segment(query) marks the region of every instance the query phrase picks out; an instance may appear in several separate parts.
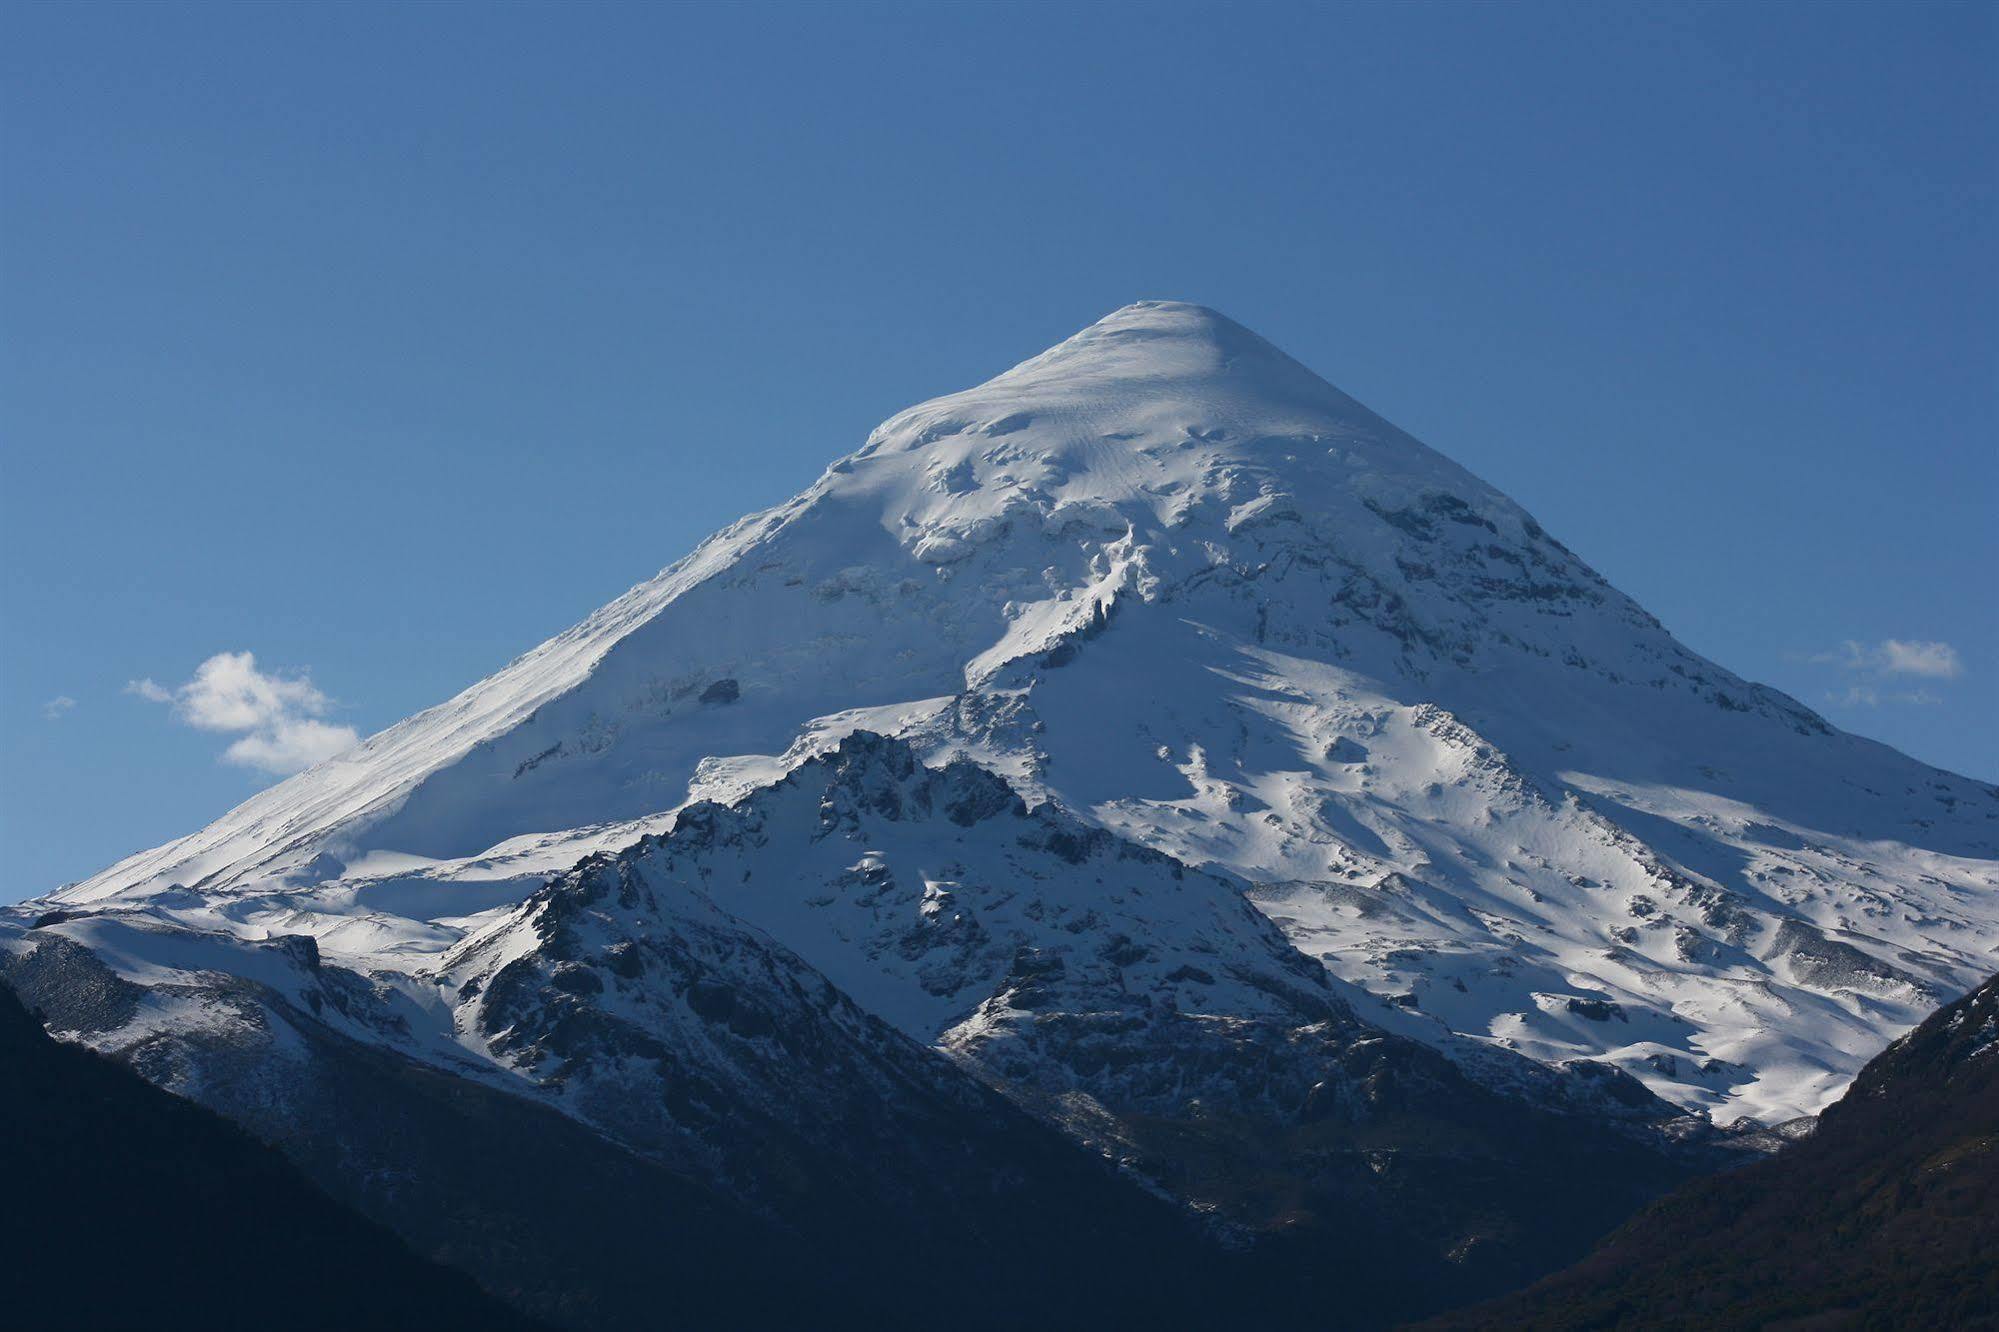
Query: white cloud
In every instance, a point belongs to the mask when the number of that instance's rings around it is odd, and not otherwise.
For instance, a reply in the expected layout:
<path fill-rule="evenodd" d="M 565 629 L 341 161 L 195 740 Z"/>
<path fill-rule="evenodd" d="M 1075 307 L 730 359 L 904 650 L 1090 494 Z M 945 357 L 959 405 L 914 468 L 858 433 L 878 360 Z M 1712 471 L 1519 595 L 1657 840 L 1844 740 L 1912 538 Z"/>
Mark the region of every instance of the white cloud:
<path fill-rule="evenodd" d="M 188 682 L 170 689 L 148 678 L 130 681 L 125 691 L 149 701 L 172 704 L 175 717 L 189 726 L 215 733 L 243 733 L 222 752 L 222 761 L 278 774 L 290 774 L 355 745 L 360 740 L 355 729 L 318 720 L 333 704 L 304 674 L 288 677 L 259 671 L 252 652 L 218 653 L 202 663 Z"/>
<path fill-rule="evenodd" d="M 58 695 L 42 704 L 42 712 L 48 721 L 58 721 L 77 706 L 77 700 L 67 695 Z"/>
<path fill-rule="evenodd" d="M 224 761 L 276 773 L 293 773 L 351 747 L 359 741 L 355 729 L 310 719 L 289 719 L 241 737 L 228 746 L 223 755 Z"/>
<path fill-rule="evenodd" d="M 1848 639 L 1835 650 L 1812 655 L 1808 660 L 1840 667 L 1851 675 L 1851 683 L 1842 690 L 1829 691 L 1826 696 L 1831 703 L 1848 707 L 1879 707 L 1883 702 L 1934 706 L 1943 700 L 1928 688 L 1889 688 L 1910 678 L 1947 681 L 1963 674 L 1963 662 L 1953 644 L 1931 640 L 1887 639 L 1872 644 Z"/>
<path fill-rule="evenodd" d="M 1942 679 L 1955 678 L 1962 672 L 1962 664 L 1956 649 L 1948 642 L 1886 639 L 1878 647 L 1883 672 Z"/>
<path fill-rule="evenodd" d="M 323 714 L 330 703 L 326 696 L 303 675 L 288 679 L 258 671 L 252 652 L 222 652 L 202 662 L 189 682 L 174 692 L 175 709 L 185 722 L 200 729 L 222 732 L 246 731 L 281 723 L 300 714 L 315 716 Z"/>

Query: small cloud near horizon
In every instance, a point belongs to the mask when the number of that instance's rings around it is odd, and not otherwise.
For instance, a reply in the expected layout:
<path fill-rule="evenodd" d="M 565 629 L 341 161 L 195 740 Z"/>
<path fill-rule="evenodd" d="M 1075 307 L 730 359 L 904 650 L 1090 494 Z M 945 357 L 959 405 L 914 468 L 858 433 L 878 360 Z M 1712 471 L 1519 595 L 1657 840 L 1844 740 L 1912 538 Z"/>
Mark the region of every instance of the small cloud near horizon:
<path fill-rule="evenodd" d="M 147 701 L 171 705 L 175 718 L 194 729 L 239 736 L 220 755 L 221 761 L 278 775 L 290 775 L 356 745 L 360 739 L 354 728 L 319 720 L 332 706 L 332 700 L 313 684 L 305 672 L 288 677 L 258 670 L 253 652 L 221 652 L 202 662 L 188 682 L 169 689 L 148 677 L 128 682 L 124 691 Z"/>
<path fill-rule="evenodd" d="M 1833 651 L 1816 653 L 1807 659 L 1815 663 L 1835 665 L 1855 677 L 1845 689 L 1828 691 L 1826 698 L 1833 703 L 1849 707 L 1878 707 L 1884 702 L 1935 706 L 1944 700 L 1928 688 L 1888 689 L 1889 682 L 1906 679 L 1951 680 L 1963 674 L 1963 660 L 1952 643 L 1934 640 L 1907 640 L 1888 638 L 1872 644 L 1848 639 Z"/>
<path fill-rule="evenodd" d="M 59 721 L 77 706 L 77 700 L 65 694 L 56 696 L 43 703 L 42 709 L 45 719 L 52 722 Z"/>
<path fill-rule="evenodd" d="M 1954 679 L 1962 673 L 1962 661 L 1954 645 L 1944 641 L 1904 640 L 1889 638 L 1874 645 L 1848 639 L 1835 651 L 1816 654 L 1810 659 L 1817 662 L 1834 664 L 1851 671 L 1880 675 L 1908 675 L 1939 679 Z"/>

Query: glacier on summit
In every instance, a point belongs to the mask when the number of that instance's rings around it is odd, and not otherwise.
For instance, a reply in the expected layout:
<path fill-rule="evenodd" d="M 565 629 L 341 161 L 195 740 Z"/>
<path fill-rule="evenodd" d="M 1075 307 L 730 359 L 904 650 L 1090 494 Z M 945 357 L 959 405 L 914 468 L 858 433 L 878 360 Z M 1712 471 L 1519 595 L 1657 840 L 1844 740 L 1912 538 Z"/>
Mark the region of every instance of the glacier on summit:
<path fill-rule="evenodd" d="M 374 987 L 353 1033 L 503 1082 L 516 1069 L 457 991 L 540 946 L 517 913 L 571 866 L 770 796 L 794 772 L 861 733 L 890 737 L 935 770 L 960 761 L 998 775 L 1019 798 L 1237 890 L 1372 1023 L 1481 1067 L 1481 1054 L 1617 1069 L 1685 1112 L 1774 1123 L 1821 1109 L 1889 1040 L 1999 966 L 1999 791 L 1837 730 L 1799 703 L 1698 657 L 1496 490 L 1394 427 L 1239 325 L 1193 304 L 1139 302 L 980 386 L 902 411 L 792 501 L 735 523 L 648 582 L 464 692 L 253 798 L 209 827 L 0 915 L 0 953 L 19 964 L 56 937 L 154 997 L 72 1031 L 111 1053 L 220 1017 L 189 979 L 264 965 L 292 939 Z M 865 924 L 793 903 L 780 912 L 752 881 L 706 883 L 705 898 L 803 958 L 877 1019 L 950 1052 L 1020 1040 L 990 1009 L 1007 969 L 952 989 L 917 945 L 976 896 L 987 969 L 1051 941 L 960 881 L 1002 874 L 1000 860 L 902 847 L 903 893 L 874 893 Z M 1132 981 L 1190 1004 L 1215 918 L 1164 915 L 1134 949 Z M 864 892 L 869 847 L 835 869 Z M 1274 932 L 1230 936 L 1266 962 Z M 1236 988 L 1274 1003 L 1268 978 Z"/>

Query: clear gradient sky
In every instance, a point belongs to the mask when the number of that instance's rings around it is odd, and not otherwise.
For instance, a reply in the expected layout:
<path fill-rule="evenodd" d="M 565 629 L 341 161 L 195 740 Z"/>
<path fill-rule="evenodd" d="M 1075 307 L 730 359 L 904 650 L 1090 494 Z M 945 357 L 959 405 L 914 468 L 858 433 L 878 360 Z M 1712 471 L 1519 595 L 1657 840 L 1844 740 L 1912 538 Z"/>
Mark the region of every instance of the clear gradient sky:
<path fill-rule="evenodd" d="M 28 896 L 200 825 L 260 787 L 311 726 L 369 732 L 449 695 L 669 562 L 721 523 L 790 495 L 900 406 L 980 381 L 1133 298 L 1180 298 L 1217 306 L 1505 491 L 1700 652 L 1937 765 L 1999 778 L 1999 331 L 1997 12 L 1991 4 L 862 6 L 7 5 L 0 23 L 0 899 Z M 221 668 L 235 692 L 186 691 L 198 666 L 228 651 Z"/>

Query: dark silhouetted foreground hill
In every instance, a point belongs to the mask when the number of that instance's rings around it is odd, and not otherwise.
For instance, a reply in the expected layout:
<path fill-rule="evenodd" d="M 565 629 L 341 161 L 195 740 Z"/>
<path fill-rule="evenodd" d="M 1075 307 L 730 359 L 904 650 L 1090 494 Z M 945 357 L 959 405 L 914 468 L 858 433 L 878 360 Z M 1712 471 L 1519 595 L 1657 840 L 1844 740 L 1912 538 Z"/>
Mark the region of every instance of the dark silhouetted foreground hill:
<path fill-rule="evenodd" d="M 1691 1185 L 1642 1212 L 1582 1263 L 1516 1295 L 1438 1320 L 1434 1328 L 1640 1329 L 1781 1328 L 1829 1332 L 1834 1329 L 1999 1328 L 1999 976 L 1940 1011 L 1869 1064 L 1843 1098 L 1824 1113 L 1814 1135 L 1765 1162 Z"/>
<path fill-rule="evenodd" d="M 0 986 L 0 1169 L 5 1205 L 0 1211 L 0 1264 L 9 1275 L 0 1298 L 0 1321 L 13 1328 L 326 1328 L 525 1329 L 534 1326 L 491 1299 L 462 1274 L 422 1260 L 385 1231 L 325 1196 L 280 1155 L 206 1109 L 155 1088 L 119 1064 L 48 1037 L 10 989 Z"/>

